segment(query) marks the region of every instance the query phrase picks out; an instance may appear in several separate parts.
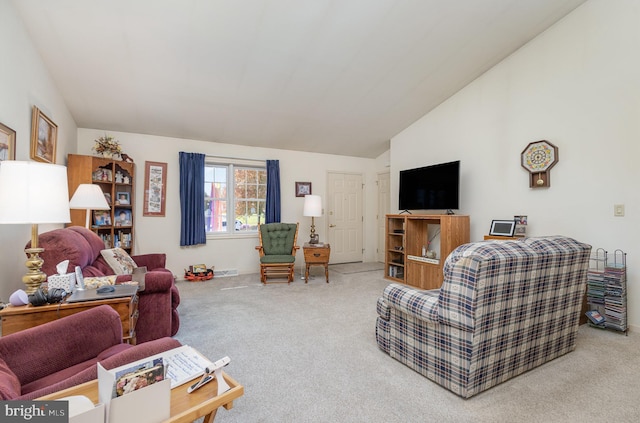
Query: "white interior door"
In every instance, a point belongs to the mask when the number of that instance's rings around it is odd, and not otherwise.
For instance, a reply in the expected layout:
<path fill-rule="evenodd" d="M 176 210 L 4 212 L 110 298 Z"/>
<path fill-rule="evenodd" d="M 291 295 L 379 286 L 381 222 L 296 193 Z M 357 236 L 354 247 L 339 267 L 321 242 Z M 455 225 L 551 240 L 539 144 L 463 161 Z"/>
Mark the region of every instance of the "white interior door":
<path fill-rule="evenodd" d="M 378 195 L 377 208 L 377 252 L 376 257 L 379 262 L 385 262 L 385 215 L 390 212 L 390 172 L 378 173 Z"/>
<path fill-rule="evenodd" d="M 356 174 L 333 172 L 328 172 L 327 207 L 328 239 L 331 246 L 331 263 L 363 262 L 363 178 L 362 174 Z"/>

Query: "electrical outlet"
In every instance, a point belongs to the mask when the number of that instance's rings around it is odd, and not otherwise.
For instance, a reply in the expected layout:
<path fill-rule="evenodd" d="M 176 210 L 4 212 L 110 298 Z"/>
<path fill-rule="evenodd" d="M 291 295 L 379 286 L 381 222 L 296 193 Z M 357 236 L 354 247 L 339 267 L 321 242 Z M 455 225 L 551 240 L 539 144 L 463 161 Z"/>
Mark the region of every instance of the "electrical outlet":
<path fill-rule="evenodd" d="M 614 216 L 621 217 L 623 217 L 625 214 L 625 208 L 624 204 L 615 204 L 614 207 Z"/>

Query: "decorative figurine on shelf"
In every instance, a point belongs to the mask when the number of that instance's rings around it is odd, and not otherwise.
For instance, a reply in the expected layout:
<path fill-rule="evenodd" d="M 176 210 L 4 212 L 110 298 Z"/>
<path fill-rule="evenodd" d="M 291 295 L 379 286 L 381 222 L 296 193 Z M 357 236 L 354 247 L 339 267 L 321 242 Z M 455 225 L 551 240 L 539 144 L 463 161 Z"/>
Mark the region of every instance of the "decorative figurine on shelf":
<path fill-rule="evenodd" d="M 122 161 L 130 163 L 132 163 L 134 162 L 133 158 L 125 153 L 120 153 L 120 154 Z"/>
<path fill-rule="evenodd" d="M 95 140 L 95 145 L 91 148 L 100 156 L 110 159 L 120 159 L 122 151 L 119 141 L 117 141 L 114 137 L 105 135 Z"/>
<path fill-rule="evenodd" d="M 117 183 L 123 183 L 123 176 L 122 172 L 118 171 L 117 170 L 115 177 L 116 184 Z"/>

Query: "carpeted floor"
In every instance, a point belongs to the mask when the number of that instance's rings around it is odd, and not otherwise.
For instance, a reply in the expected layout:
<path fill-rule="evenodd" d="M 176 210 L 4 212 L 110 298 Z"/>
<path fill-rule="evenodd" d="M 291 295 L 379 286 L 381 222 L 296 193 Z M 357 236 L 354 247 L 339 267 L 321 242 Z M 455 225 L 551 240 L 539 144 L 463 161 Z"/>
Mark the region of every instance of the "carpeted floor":
<path fill-rule="evenodd" d="M 632 333 L 628 336 L 581 326 L 575 351 L 469 399 L 461 399 L 391 358 L 378 349 L 375 339 L 376 300 L 388 282 L 379 271 L 344 274 L 330 269 L 330 284 L 325 283 L 323 268 L 311 268 L 316 277 L 307 284 L 298 279 L 291 284 L 261 285 L 257 274 L 215 279 L 201 283 L 179 282 L 181 326 L 176 338 L 185 344 L 191 345 L 213 360 L 229 355 L 232 361 L 225 371 L 245 386 L 245 395 L 237 400 L 231 410 L 219 409 L 216 422 L 478 422 L 640 422 L 640 360 L 636 357 L 640 347 L 640 336 Z"/>

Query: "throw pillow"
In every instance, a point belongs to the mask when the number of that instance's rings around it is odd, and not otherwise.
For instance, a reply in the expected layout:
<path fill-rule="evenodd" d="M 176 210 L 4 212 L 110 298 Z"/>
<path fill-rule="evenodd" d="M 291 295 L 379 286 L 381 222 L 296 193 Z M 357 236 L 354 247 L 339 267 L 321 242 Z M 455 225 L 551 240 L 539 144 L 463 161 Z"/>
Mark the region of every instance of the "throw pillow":
<path fill-rule="evenodd" d="M 83 278 L 86 289 L 93 289 L 98 288 L 102 286 L 109 285 L 114 285 L 117 279 L 117 275 L 109 275 L 111 276 L 91 277 Z"/>
<path fill-rule="evenodd" d="M 116 275 L 125 275 L 133 273 L 133 269 L 137 267 L 136 263 L 133 260 L 126 251 L 121 248 L 113 248 L 111 249 L 106 249 L 101 251 L 101 254 Z"/>

